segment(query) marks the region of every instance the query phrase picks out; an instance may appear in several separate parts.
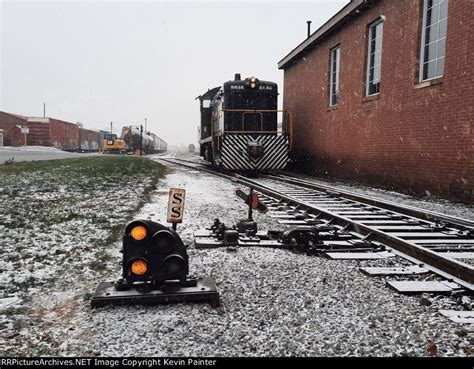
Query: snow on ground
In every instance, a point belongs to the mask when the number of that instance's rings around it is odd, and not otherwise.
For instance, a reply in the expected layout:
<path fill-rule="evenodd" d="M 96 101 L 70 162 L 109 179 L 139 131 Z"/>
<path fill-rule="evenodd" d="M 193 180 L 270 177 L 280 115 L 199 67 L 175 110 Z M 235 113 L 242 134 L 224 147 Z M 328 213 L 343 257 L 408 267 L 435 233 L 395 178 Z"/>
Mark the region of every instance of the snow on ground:
<path fill-rule="evenodd" d="M 233 193 L 235 185 L 223 179 L 187 169 L 172 167 L 164 181 L 160 182 L 151 199 L 134 217 L 164 222 L 169 187 L 181 187 L 187 190 L 184 223 L 177 228 L 189 250 L 191 274 L 198 277 L 211 276 L 216 280 L 221 296 L 218 309 L 202 303 L 186 303 L 150 306 L 131 306 L 91 309 L 89 298 L 99 281 L 120 278 L 120 241 L 108 245 L 108 261 L 106 270 L 87 273 L 72 268 L 67 271 L 58 270 L 54 275 L 62 282 L 52 288 L 35 290 L 28 287 L 33 296 L 31 302 L 33 318 L 19 322 L 7 314 L 5 340 L 0 342 L 0 355 L 37 354 L 65 355 L 156 356 L 428 356 L 427 346 L 430 339 L 436 344 L 439 356 L 466 356 L 474 351 L 474 327 L 454 323 L 439 314 L 439 307 L 456 306 L 456 302 L 444 297 L 436 298 L 429 304 L 422 304 L 420 298 L 401 295 L 387 288 L 383 279 L 367 277 L 359 271 L 359 262 L 329 260 L 281 250 L 254 248 L 196 250 L 192 244 L 193 232 L 210 225 L 216 217 L 230 226 L 246 215 L 246 207 Z M 44 248 L 44 240 L 35 240 L 32 252 L 38 259 L 31 272 L 41 265 L 48 253 Z M 75 229 L 80 232 L 79 247 L 95 247 L 81 239 L 95 233 L 91 229 L 80 231 L 84 225 L 76 224 Z M 273 225 L 268 216 L 256 214 L 261 229 L 268 229 Z M 15 236 L 24 246 L 23 254 L 28 253 L 29 245 L 18 232 Z M 51 240 L 47 249 L 62 249 L 61 242 Z M 87 271 L 90 260 L 77 264 Z M 27 240 L 35 236 L 34 228 L 25 235 Z M 49 263 L 54 266 L 54 259 L 48 258 Z M 20 296 L 12 293 L 8 298 Z M 23 269 L 23 261 L 17 267 Z"/>
<path fill-rule="evenodd" d="M 422 305 L 418 297 L 403 296 L 388 289 L 382 279 L 370 278 L 359 272 L 356 261 L 340 262 L 273 249 L 248 248 L 232 252 L 225 249 L 196 250 L 191 246 L 189 251 L 191 273 L 196 276 L 211 276 L 215 278 L 221 294 L 221 307 L 214 309 L 207 304 L 185 303 L 171 305 L 118 307 L 93 310 L 83 304 L 72 321 L 74 326 L 85 324 L 91 329 L 86 343 L 72 336 L 64 341 L 63 354 L 123 355 L 192 356 L 392 356 L 397 355 L 426 356 L 428 340 L 434 340 L 440 356 L 465 356 L 472 348 L 472 332 L 474 328 L 453 323 L 440 315 L 436 304 L 428 306 Z M 150 203 L 144 206 L 137 217 L 163 221 L 165 212 L 169 187 L 182 187 L 187 189 L 185 223 L 178 228 L 185 243 L 191 244 L 193 231 L 209 225 L 216 216 L 229 225 L 245 214 L 246 210 L 242 202 L 233 195 L 234 186 L 227 181 L 194 171 L 181 169 L 167 176 Z M 271 224 L 264 216 L 257 216 L 257 220 L 264 220 L 262 230 Z M 120 272 L 118 267 L 110 279 L 118 278 Z"/>
<path fill-rule="evenodd" d="M 8 161 L 12 160 L 16 162 L 28 161 L 61 159 L 94 155 L 99 155 L 96 153 L 75 153 L 63 151 L 53 147 L 37 146 L 24 146 L 22 147 L 0 147 L 0 165 Z"/>
<path fill-rule="evenodd" d="M 156 179 L 156 174 L 148 175 L 145 171 L 150 165 L 138 165 L 142 159 L 121 157 L 109 158 L 99 157 L 74 160 L 8 165 L 0 170 L 0 356 L 43 355 L 57 353 L 63 337 L 76 332 L 70 332 L 69 321 L 81 304 L 88 304 L 87 299 L 95 281 L 108 269 L 116 269 L 117 250 L 109 248 L 110 240 L 119 237 L 123 226 L 143 199 L 144 193 Z"/>

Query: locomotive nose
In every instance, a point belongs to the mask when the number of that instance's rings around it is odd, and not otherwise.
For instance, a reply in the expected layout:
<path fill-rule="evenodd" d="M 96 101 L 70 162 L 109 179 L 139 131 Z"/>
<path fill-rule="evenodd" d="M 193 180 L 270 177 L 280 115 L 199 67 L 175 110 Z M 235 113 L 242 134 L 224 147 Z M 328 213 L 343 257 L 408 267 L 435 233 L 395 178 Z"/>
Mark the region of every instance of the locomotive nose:
<path fill-rule="evenodd" d="M 254 161 L 257 161 L 263 157 L 264 153 L 264 147 L 262 142 L 256 141 L 250 141 L 247 148 L 250 159 Z"/>

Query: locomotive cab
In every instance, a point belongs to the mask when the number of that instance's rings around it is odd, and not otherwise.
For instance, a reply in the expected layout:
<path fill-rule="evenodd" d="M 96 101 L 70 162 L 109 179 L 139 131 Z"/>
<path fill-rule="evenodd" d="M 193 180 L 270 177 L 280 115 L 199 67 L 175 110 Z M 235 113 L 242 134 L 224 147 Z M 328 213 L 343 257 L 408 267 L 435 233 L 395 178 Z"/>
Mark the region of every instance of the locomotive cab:
<path fill-rule="evenodd" d="M 223 168 L 235 171 L 246 171 L 283 169 L 287 164 L 291 138 L 291 113 L 278 110 L 278 88 L 275 82 L 262 81 L 255 77 L 250 77 L 242 80 L 237 73 L 235 79 L 224 83 L 222 87 L 216 87 L 199 96 L 201 115 L 200 138 L 200 154 L 208 161 Z M 283 129 L 279 129 L 277 121 L 279 114 L 283 117 Z"/>

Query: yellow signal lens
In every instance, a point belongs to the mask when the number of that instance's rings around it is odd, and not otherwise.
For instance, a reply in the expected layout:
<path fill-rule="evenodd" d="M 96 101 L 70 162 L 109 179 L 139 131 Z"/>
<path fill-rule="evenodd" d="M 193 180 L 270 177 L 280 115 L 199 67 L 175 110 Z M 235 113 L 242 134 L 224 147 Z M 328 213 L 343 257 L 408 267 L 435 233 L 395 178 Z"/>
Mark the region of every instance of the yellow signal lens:
<path fill-rule="evenodd" d="M 133 262 L 131 266 L 131 272 L 136 275 L 142 275 L 146 273 L 147 271 L 148 270 L 146 261 L 142 260 L 143 259 L 138 259 Z"/>
<path fill-rule="evenodd" d="M 147 229 L 143 226 L 137 226 L 133 228 L 130 233 L 131 236 L 134 240 L 139 241 L 144 240 L 147 235 Z"/>

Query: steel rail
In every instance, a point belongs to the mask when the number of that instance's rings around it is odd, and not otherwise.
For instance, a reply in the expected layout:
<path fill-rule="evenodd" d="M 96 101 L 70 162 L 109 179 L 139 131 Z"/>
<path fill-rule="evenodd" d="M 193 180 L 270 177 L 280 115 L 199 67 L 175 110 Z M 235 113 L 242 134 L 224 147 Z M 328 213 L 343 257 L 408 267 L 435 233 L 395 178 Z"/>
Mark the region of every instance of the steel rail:
<path fill-rule="evenodd" d="M 325 218 L 332 220 L 333 224 L 339 225 L 360 234 L 364 237 L 370 237 L 370 241 L 375 241 L 395 250 L 401 256 L 399 253 L 405 254 L 412 260 L 425 264 L 424 267 L 444 277 L 457 283 L 471 292 L 474 291 L 474 269 L 469 265 L 460 261 L 448 258 L 435 252 L 398 237 L 393 236 L 374 228 L 331 211 L 323 209 L 271 188 L 256 181 L 237 174 L 226 174 L 217 172 L 207 168 L 198 168 L 195 166 L 182 163 L 186 160 L 176 159 L 160 159 L 168 162 L 177 164 L 197 170 L 204 171 L 230 180 L 234 182 L 248 187 L 252 187 L 256 190 L 268 196 L 299 208 L 316 213 L 320 218 L 323 214 Z M 203 165 L 197 163 L 194 165 Z M 336 191 L 338 194 L 342 191 Z"/>
<path fill-rule="evenodd" d="M 351 230 L 365 236 L 370 236 L 370 241 L 376 241 L 416 259 L 420 262 L 436 268 L 437 272 L 446 278 L 454 281 L 469 290 L 474 291 L 474 269 L 469 265 L 460 261 L 452 259 L 403 239 L 399 238 L 336 213 L 321 208 L 269 188 L 257 182 L 236 174 L 239 182 L 248 186 L 251 185 L 254 189 L 271 197 L 279 197 L 291 204 L 325 215 L 327 219 L 332 219 L 334 223 L 344 227 L 350 226 Z"/>
<path fill-rule="evenodd" d="M 379 207 L 399 213 L 415 217 L 426 221 L 435 222 L 443 222 L 447 225 L 453 225 L 464 228 L 465 230 L 474 232 L 474 221 L 469 220 L 418 208 L 407 205 L 401 205 L 393 202 L 355 193 L 330 186 L 316 183 L 284 175 L 270 175 L 266 174 L 262 177 L 293 184 L 327 193 L 336 193 L 342 197 L 370 205 Z"/>

